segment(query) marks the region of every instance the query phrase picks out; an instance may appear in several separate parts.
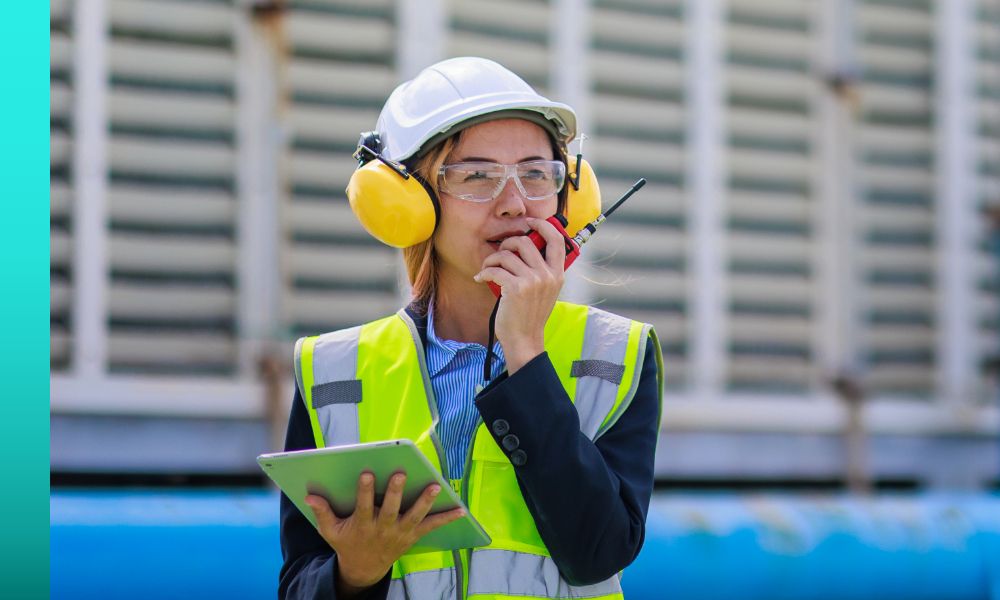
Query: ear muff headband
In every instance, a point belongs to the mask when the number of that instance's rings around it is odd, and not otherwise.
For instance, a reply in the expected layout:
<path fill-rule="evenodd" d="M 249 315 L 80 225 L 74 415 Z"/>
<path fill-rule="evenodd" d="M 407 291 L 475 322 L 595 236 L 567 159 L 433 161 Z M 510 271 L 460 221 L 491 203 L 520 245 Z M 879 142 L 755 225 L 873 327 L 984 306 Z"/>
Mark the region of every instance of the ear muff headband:
<path fill-rule="evenodd" d="M 418 176 L 412 173 L 406 179 L 381 161 L 372 160 L 357 169 L 352 175 L 347 188 L 347 195 L 351 208 L 363 226 L 373 237 L 390 246 L 404 248 L 427 240 L 433 234 L 440 216 L 440 206 L 430 187 Z M 573 235 L 601 214 L 601 197 L 596 175 L 586 160 L 581 161 L 578 190 L 571 182 L 567 182 L 567 206 L 565 211 L 568 222 L 567 231 Z M 569 157 L 569 171 L 571 175 L 576 173 L 576 157 Z"/>

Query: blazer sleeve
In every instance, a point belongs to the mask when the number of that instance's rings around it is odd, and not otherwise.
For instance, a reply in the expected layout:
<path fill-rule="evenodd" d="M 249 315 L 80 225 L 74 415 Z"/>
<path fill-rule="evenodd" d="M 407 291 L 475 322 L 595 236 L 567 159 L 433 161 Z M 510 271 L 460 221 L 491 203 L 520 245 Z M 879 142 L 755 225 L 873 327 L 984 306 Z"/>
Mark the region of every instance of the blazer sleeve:
<path fill-rule="evenodd" d="M 336 553 L 293 503 L 282 493 L 280 497 L 280 544 L 284 563 L 279 572 L 278 598 L 303 600 L 336 599 L 336 583 L 338 574 Z M 297 388 L 292 404 L 286 436 L 285 451 L 316 448 L 307 411 Z M 387 599 L 391 570 L 380 582 L 352 600 L 383 600 Z"/>
<path fill-rule="evenodd" d="M 516 435 L 527 460 L 515 468 L 520 489 L 540 534 L 563 577 L 573 585 L 588 585 L 607 579 L 630 564 L 643 546 L 646 515 L 653 487 L 655 449 L 659 430 L 660 404 L 657 351 L 652 339 L 648 339 L 639 384 L 632 402 L 614 426 L 594 442 L 581 432 L 578 415 L 546 353 L 542 353 L 511 376 L 503 376 L 479 394 L 475 403 L 492 435 L 491 423 L 501 418 L 509 423 L 509 432 Z M 503 453 L 510 455 L 500 444 L 499 436 L 493 436 Z"/>

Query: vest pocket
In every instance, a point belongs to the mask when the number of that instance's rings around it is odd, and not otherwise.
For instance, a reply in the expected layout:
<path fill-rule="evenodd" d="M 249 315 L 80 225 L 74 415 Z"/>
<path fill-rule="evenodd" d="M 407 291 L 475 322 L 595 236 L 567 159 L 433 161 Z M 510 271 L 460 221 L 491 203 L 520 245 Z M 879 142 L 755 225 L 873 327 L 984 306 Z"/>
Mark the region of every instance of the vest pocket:
<path fill-rule="evenodd" d="M 480 522 L 492 539 L 491 548 L 499 548 L 547 555 L 548 553 L 535 525 L 534 520 L 521 494 L 514 468 L 507 457 L 499 448 L 484 426 L 480 426 L 475 439 L 469 479 L 469 510 Z"/>

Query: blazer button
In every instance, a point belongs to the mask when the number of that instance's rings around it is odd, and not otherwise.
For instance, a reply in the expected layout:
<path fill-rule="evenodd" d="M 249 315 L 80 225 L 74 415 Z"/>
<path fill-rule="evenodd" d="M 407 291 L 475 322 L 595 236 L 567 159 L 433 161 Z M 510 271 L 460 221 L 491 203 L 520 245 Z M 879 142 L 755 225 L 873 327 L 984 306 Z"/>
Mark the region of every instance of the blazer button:
<path fill-rule="evenodd" d="M 492 427 L 493 431 L 496 436 L 504 436 L 509 432 L 510 428 L 509 424 L 506 420 L 502 419 L 498 419 L 493 422 Z"/>
<path fill-rule="evenodd" d="M 515 450 L 519 447 L 519 438 L 513 434 L 509 434 L 502 438 L 502 446 L 506 451 L 511 452 Z"/>
<path fill-rule="evenodd" d="M 519 467 L 525 465 L 527 461 L 527 455 L 523 450 L 519 449 L 510 454 L 510 460 L 513 465 Z"/>

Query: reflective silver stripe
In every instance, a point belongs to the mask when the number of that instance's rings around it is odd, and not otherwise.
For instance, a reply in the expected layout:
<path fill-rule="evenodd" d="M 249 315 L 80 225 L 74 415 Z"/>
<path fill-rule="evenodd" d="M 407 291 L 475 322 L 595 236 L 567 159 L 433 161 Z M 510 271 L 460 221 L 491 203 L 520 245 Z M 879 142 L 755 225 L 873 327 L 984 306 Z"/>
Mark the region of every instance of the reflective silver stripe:
<path fill-rule="evenodd" d="M 661 349 L 655 331 L 651 325 L 644 324 L 639 335 L 640 343 L 637 354 L 636 363 L 630 387 L 622 401 L 616 409 L 614 414 L 609 417 L 593 439 L 599 437 L 609 430 L 617 421 L 629 406 L 636 392 L 643 368 L 645 357 L 645 340 L 652 340 L 655 348 L 655 354 L 657 365 L 657 376 L 658 404 L 660 408 L 658 415 L 662 412 L 662 406 L 663 374 Z M 659 429 L 659 415 L 657 422 Z"/>
<path fill-rule="evenodd" d="M 622 593 L 618 574 L 602 582 L 593 585 L 579 586 L 570 585 L 562 578 L 554 561 L 548 557 L 504 550 L 484 549 L 472 551 L 469 572 L 468 593 L 470 597 L 476 594 L 494 594 L 516 596 L 528 596 L 557 599 L 591 598 Z"/>
<path fill-rule="evenodd" d="M 603 361 L 619 365 L 624 364 L 631 321 L 625 318 L 589 306 L 580 361 Z M 577 380 L 574 404 L 579 415 L 581 431 L 590 439 L 594 439 L 602 423 L 614 405 L 618 391 L 618 384 L 599 377 L 582 377 Z"/>
<path fill-rule="evenodd" d="M 456 595 L 456 579 L 454 569 L 450 568 L 436 570 L 423 571 L 406 574 L 403 578 L 392 579 L 389 586 L 388 600 L 443 600 Z"/>
<path fill-rule="evenodd" d="M 303 343 L 307 338 L 303 337 L 298 339 L 295 344 L 293 356 L 294 356 L 294 372 L 299 393 L 303 400 L 305 399 L 305 391 L 303 387 L 301 360 L 301 351 Z"/>
<path fill-rule="evenodd" d="M 353 402 L 347 403 L 317 403 L 316 389 L 334 382 L 351 381 L 356 379 L 358 344 L 361 326 L 324 334 L 317 339 L 313 354 L 313 367 L 314 385 L 312 390 L 314 407 L 323 433 L 324 445 L 333 446 L 359 443 L 358 404 Z"/>

